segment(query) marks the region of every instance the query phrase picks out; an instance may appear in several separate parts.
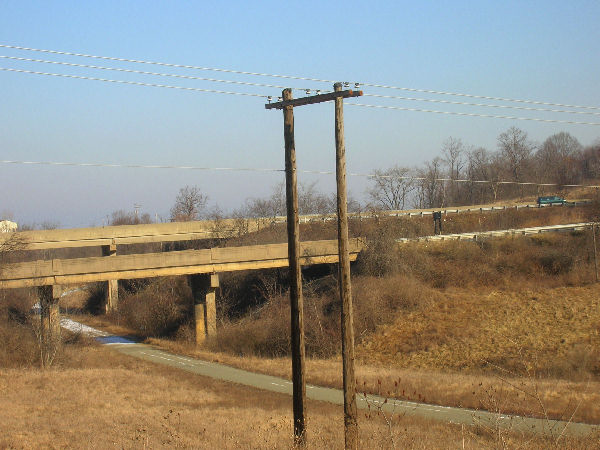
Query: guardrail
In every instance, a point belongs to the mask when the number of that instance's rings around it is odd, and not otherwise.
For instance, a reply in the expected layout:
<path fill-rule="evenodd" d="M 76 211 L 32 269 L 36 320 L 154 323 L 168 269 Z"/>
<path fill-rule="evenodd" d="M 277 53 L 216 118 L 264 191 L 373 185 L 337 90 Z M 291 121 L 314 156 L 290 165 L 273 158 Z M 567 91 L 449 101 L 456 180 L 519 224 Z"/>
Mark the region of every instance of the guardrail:
<path fill-rule="evenodd" d="M 349 213 L 349 218 L 359 219 L 376 217 L 380 215 L 394 217 L 421 217 L 431 215 L 435 212 L 440 212 L 445 215 L 475 212 L 502 211 L 513 209 L 517 210 L 522 209 L 537 209 L 551 207 L 565 207 L 581 206 L 592 203 L 590 200 L 581 200 L 557 204 L 524 204 L 491 206 L 470 206 L 450 208 L 434 208 L 414 210 L 390 210 L 373 213 Z M 303 223 L 314 221 L 323 221 L 336 220 L 335 214 L 323 215 L 314 214 L 312 215 L 305 215 L 300 217 L 300 221 Z M 276 216 L 274 222 L 285 222 L 285 217 Z"/>
<path fill-rule="evenodd" d="M 23 243 L 23 250 L 42 250 L 46 249 L 120 245 L 143 243 L 168 242 L 208 239 L 221 239 L 257 231 L 275 223 L 286 223 L 286 216 L 277 216 L 270 218 L 226 219 L 201 221 L 113 226 L 73 229 L 41 230 L 18 232 L 19 241 Z M 383 215 L 391 217 L 418 217 L 429 216 L 438 211 L 445 215 L 473 212 L 502 211 L 510 209 L 535 209 L 560 206 L 554 205 L 523 204 L 519 205 L 456 207 L 458 208 L 387 211 L 373 213 L 365 212 L 348 214 L 351 219 L 368 219 Z M 314 214 L 300 216 L 300 223 L 336 221 L 336 214 L 320 215 Z M 9 239 L 15 233 L 0 233 L 0 244 Z M 591 202 L 587 200 L 568 203 L 566 206 L 580 206 Z"/>
<path fill-rule="evenodd" d="M 452 234 L 425 236 L 413 238 L 400 238 L 395 241 L 399 243 L 405 243 L 423 241 L 445 241 L 468 240 L 476 240 L 481 237 L 497 237 L 511 235 L 526 235 L 537 234 L 547 232 L 573 231 L 582 230 L 593 226 L 595 222 L 584 222 L 582 223 L 534 227 L 515 229 L 498 230 Z"/>

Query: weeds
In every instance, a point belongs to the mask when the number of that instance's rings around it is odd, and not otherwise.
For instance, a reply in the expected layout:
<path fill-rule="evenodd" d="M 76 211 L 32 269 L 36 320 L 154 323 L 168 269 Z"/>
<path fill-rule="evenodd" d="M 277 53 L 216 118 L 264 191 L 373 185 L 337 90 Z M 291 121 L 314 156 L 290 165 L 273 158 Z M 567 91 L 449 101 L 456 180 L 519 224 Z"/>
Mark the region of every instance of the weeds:
<path fill-rule="evenodd" d="M 526 416 L 539 418 L 539 428 L 535 431 L 545 437 L 554 448 L 562 448 L 562 441 L 566 440 L 567 431 L 583 402 L 583 397 L 573 403 L 569 402 L 559 414 L 551 414 L 541 393 L 538 375 L 535 368 L 539 365 L 536 361 L 530 361 L 526 359 L 524 349 L 514 342 L 512 343 L 519 347 L 518 351 L 521 369 L 519 373 L 495 365 L 486 360 L 485 363 L 494 366 L 497 370 L 495 377 L 501 383 L 483 388 L 479 400 L 481 408 L 494 414 L 491 422 L 485 421 L 475 415 L 474 420 L 478 429 L 486 432 L 493 436 L 497 444 L 503 448 L 508 448 L 510 441 L 508 437 L 509 433 L 524 426 L 518 423 L 527 420 L 522 417 L 507 416 L 506 413 L 515 409 L 515 403 L 528 403 L 531 409 L 525 413 Z M 536 425 L 526 425 L 530 432 Z M 589 390 L 589 377 L 585 390 Z"/>
<path fill-rule="evenodd" d="M 363 390 L 359 397 L 367 407 L 367 411 L 364 418 L 371 420 L 375 417 L 379 417 L 383 419 L 386 425 L 389 442 L 392 448 L 396 448 L 395 435 L 396 433 L 394 428 L 400 425 L 403 419 L 411 409 L 404 408 L 401 412 L 397 409 L 398 405 L 395 399 L 399 396 L 399 392 L 401 379 L 394 381 L 394 391 L 387 391 L 385 394 L 382 390 L 382 382 L 378 378 L 375 390 L 376 397 L 367 393 L 373 391 L 373 389 L 368 390 L 366 381 L 363 381 Z M 412 410 L 416 409 L 413 406 Z"/>
<path fill-rule="evenodd" d="M 185 323 L 187 317 L 190 317 L 193 303 L 189 287 L 182 277 L 172 279 L 167 278 L 154 280 L 135 294 L 123 297 L 120 302 L 118 314 L 124 322 L 145 337 L 169 336 L 177 332 L 178 328 Z"/>

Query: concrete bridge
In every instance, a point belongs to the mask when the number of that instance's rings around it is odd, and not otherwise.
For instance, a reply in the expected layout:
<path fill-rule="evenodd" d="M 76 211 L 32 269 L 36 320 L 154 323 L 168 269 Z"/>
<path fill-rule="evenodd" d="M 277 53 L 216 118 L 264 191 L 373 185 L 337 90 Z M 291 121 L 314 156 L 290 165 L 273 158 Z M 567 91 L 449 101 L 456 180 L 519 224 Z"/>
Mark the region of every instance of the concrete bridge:
<path fill-rule="evenodd" d="M 117 245 L 141 244 L 228 238 L 256 231 L 276 223 L 285 222 L 285 217 L 236 219 L 116 226 L 89 228 L 0 233 L 0 247 L 12 240 L 17 241 L 16 248 L 24 250 L 38 250 L 95 247 L 101 247 L 103 256 L 71 259 L 44 259 L 31 262 L 6 265 L 0 269 L 0 289 L 36 286 L 40 288 L 40 302 L 42 306 L 42 317 L 58 314 L 58 300 L 65 285 L 107 281 L 105 305 L 107 312 L 116 309 L 118 302 L 118 280 L 176 275 L 189 275 L 191 288 L 196 301 L 197 339 L 201 340 L 216 330 L 214 298 L 220 272 L 281 267 L 287 266 L 287 244 L 279 244 L 125 255 L 117 255 Z M 302 243 L 303 265 L 338 262 L 337 241 L 314 241 Z M 503 211 L 510 208 L 536 210 L 538 205 L 524 205 L 460 207 L 442 210 L 442 214 L 494 211 Z M 384 211 L 383 215 L 412 217 L 430 215 L 434 209 L 402 211 Z M 309 215 L 300 217 L 301 222 L 336 220 L 334 215 Z M 355 260 L 363 244 L 355 238 L 350 245 L 351 260 Z M 456 234 L 456 236 L 434 236 L 419 238 L 428 240 L 474 238 Z M 368 219 L 380 215 L 380 213 L 351 214 L 352 219 Z M 590 201 L 571 202 L 570 206 L 585 204 Z"/>
<path fill-rule="evenodd" d="M 233 222 L 220 223 L 217 230 L 213 221 L 122 226 L 66 230 L 29 231 L 3 236 L 1 244 L 11 239 L 18 240 L 17 248 L 24 250 L 54 249 L 99 246 L 104 256 L 63 259 L 56 258 L 8 264 L 0 268 L 0 289 L 38 287 L 40 300 L 43 327 L 48 336 L 58 332 L 59 310 L 58 301 L 66 286 L 85 283 L 104 281 L 108 283 L 106 294 L 106 311 L 110 312 L 118 307 L 118 280 L 167 276 L 188 275 L 195 302 L 196 338 L 198 343 L 216 332 L 216 315 L 215 296 L 219 281 L 218 274 L 223 272 L 284 267 L 288 266 L 287 243 L 236 247 L 223 247 L 206 249 L 117 255 L 117 245 L 195 240 L 230 236 L 240 231 L 232 226 Z M 338 259 L 337 240 L 301 242 L 301 264 L 305 265 L 329 263 L 336 263 Z M 360 239 L 351 239 L 350 244 L 350 259 L 355 260 L 362 247 Z M 253 221 L 255 229 L 266 225 L 266 219 Z"/>

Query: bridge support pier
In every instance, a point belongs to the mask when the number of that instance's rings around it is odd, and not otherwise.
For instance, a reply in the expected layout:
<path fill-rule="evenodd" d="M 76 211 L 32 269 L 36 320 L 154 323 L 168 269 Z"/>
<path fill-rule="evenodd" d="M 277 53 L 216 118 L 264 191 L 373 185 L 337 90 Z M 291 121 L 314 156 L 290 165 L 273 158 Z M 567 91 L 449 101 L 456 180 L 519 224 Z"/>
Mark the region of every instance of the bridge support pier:
<path fill-rule="evenodd" d="M 190 285 L 194 299 L 195 331 L 197 345 L 203 343 L 207 337 L 216 336 L 216 290 L 219 286 L 219 279 L 218 274 L 195 274 L 189 276 L 188 281 Z"/>
<path fill-rule="evenodd" d="M 38 289 L 38 295 L 40 307 L 40 312 L 39 341 L 41 353 L 41 362 L 43 367 L 51 365 L 60 345 L 61 334 L 60 325 L 60 319 L 59 300 L 63 291 L 62 287 L 58 285 L 40 286 Z"/>
<path fill-rule="evenodd" d="M 116 311 L 118 307 L 118 280 L 108 280 L 107 283 L 105 295 L 105 312 L 108 313 Z M 110 256 L 108 257 L 116 256 L 117 253 L 116 244 L 114 243 L 110 245 L 102 246 L 102 252 L 103 256 Z"/>

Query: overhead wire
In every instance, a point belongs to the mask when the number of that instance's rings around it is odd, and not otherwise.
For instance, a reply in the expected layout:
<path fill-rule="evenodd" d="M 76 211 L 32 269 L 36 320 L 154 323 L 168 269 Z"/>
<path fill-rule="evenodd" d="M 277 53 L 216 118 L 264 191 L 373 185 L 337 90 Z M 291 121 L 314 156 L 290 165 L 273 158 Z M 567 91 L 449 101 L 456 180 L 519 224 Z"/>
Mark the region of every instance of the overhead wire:
<path fill-rule="evenodd" d="M 252 93 L 228 91 L 190 87 L 178 86 L 161 84 L 140 82 L 110 79 L 77 75 L 53 73 L 10 68 L 0 67 L 1 71 L 32 74 L 59 77 L 74 79 L 88 80 L 121 84 L 143 86 L 150 87 L 174 89 L 190 91 L 195 91 L 209 93 L 223 94 L 243 96 L 259 97 L 268 99 L 272 97 L 268 95 Z"/>
<path fill-rule="evenodd" d="M 488 100 L 502 101 L 516 103 L 522 103 L 539 105 L 585 109 L 596 110 L 600 110 L 600 107 L 594 106 L 588 106 L 567 104 L 528 100 L 500 97 L 477 95 L 473 94 L 452 92 L 425 89 L 401 87 L 396 86 L 367 83 L 359 83 L 363 86 L 386 89 L 390 89 L 431 94 L 451 96 L 456 96 Z"/>
<path fill-rule="evenodd" d="M 123 168 L 146 169 L 167 169 L 190 170 L 215 171 L 239 171 L 262 172 L 285 172 L 285 169 L 263 168 L 247 168 L 217 167 L 192 166 L 180 165 L 154 165 L 132 164 L 104 163 L 87 163 L 67 162 L 45 161 L 2 160 L 1 160 L 0 163 L 5 164 L 32 165 L 64 166 L 81 167 Z"/>
<path fill-rule="evenodd" d="M 501 115 L 496 115 L 450 111 L 444 111 L 425 109 L 385 105 L 378 105 L 358 103 L 347 103 L 346 106 L 364 107 L 380 109 L 384 109 L 405 111 L 420 112 L 450 115 L 490 118 L 500 119 L 521 120 L 541 122 L 586 125 L 600 126 L 600 123 L 596 122 L 591 122 L 571 121 L 565 120 L 545 119 L 528 117 L 524 117 Z"/>
<path fill-rule="evenodd" d="M 257 83 L 233 80 L 227 80 L 203 77 L 157 72 L 144 71 L 129 69 L 91 65 L 48 60 L 0 55 L 0 59 L 6 59 L 20 61 L 69 66 L 70 67 L 88 68 L 98 70 L 113 71 L 146 75 L 166 77 L 222 83 L 261 87 L 286 89 L 286 86 L 261 83 Z M 463 102 L 445 100 L 409 97 L 366 93 L 362 95 L 376 98 L 395 99 L 409 101 L 438 103 L 493 108 L 510 109 L 545 112 L 572 114 L 595 115 L 600 116 L 600 112 L 596 112 L 565 110 L 527 107 L 523 106 L 503 105 Z M 307 88 L 293 88 L 293 89 L 310 92 L 313 89 Z"/>
<path fill-rule="evenodd" d="M 0 55 L 0 58 L 20 61 L 33 62 L 48 64 L 62 65 L 72 67 L 88 68 L 92 69 L 110 71 L 157 76 L 179 78 L 184 79 L 223 83 L 260 87 L 277 88 L 285 89 L 286 86 L 275 85 L 271 84 L 257 83 L 233 80 L 226 80 L 202 77 L 165 73 L 153 72 L 111 67 L 110 67 L 65 62 L 28 58 Z M 305 91 L 308 89 L 306 88 L 293 88 L 293 89 Z"/>
<path fill-rule="evenodd" d="M 58 166 L 109 168 L 156 169 L 188 170 L 211 171 L 227 171 L 284 173 L 285 169 L 270 168 L 234 167 L 216 167 L 181 165 L 155 165 L 133 164 L 105 163 L 90 163 L 43 161 L 0 160 L 0 164 L 33 165 Z M 456 179 L 444 177 L 431 178 L 422 176 L 404 176 L 388 175 L 377 173 L 369 173 L 349 172 L 348 176 L 368 178 L 394 179 L 398 180 L 419 181 L 430 181 L 463 183 L 484 184 L 513 185 L 550 187 L 554 186 L 567 187 L 596 188 L 600 188 L 600 185 L 566 184 L 548 183 L 525 182 L 501 180 L 486 180 Z M 317 175 L 334 175 L 336 171 L 320 170 L 297 170 L 298 173 Z"/>
<path fill-rule="evenodd" d="M 270 102 L 273 97 L 271 95 L 210 89 L 141 82 L 110 79 L 78 75 L 43 72 L 12 68 L 0 67 L 0 71 L 22 73 L 76 79 L 106 82 L 120 84 L 172 89 L 210 93 L 223 94 L 264 98 Z M 347 103 L 348 106 L 353 106 L 384 109 L 452 115 L 501 119 L 521 120 L 551 123 L 573 124 L 599 126 L 599 122 L 590 122 L 574 121 L 525 117 L 471 113 L 451 111 L 444 111 L 384 105 L 377 105 L 357 103 Z"/>
<path fill-rule="evenodd" d="M 447 100 L 433 99 L 408 97 L 398 96 L 367 93 L 363 93 L 363 96 L 370 97 L 388 99 L 393 99 L 409 101 L 424 102 L 460 105 L 491 108 L 510 109 L 541 112 L 561 113 L 570 114 L 591 115 L 600 116 L 600 112 L 577 111 L 569 110 L 528 107 L 523 106 L 503 105 L 480 103 L 463 102 Z"/>
<path fill-rule="evenodd" d="M 190 69 L 205 71 L 211 71 L 244 75 L 280 78 L 306 81 L 319 82 L 335 83 L 335 81 L 315 78 L 294 76 L 244 71 L 228 69 L 180 64 L 152 61 L 134 59 L 103 56 L 71 52 L 43 49 L 25 47 L 10 45 L 0 44 L 0 48 L 7 48 L 26 51 L 39 52 L 62 55 L 106 60 L 142 64 L 154 65 L 177 68 Z"/>
<path fill-rule="evenodd" d="M 326 83 L 334 83 L 339 80 L 333 80 L 318 78 L 266 73 L 209 67 L 169 63 L 125 58 L 121 58 L 80 53 L 34 48 L 14 45 L 0 44 L 0 48 L 5 48 L 25 51 L 38 52 L 61 55 L 90 58 L 141 64 L 159 65 L 160 66 L 209 71 L 246 75 L 287 79 Z M 577 105 L 539 101 L 526 99 L 517 99 L 504 97 L 488 96 L 464 93 L 426 89 L 412 88 L 364 82 L 356 82 L 350 83 L 348 82 L 344 84 L 350 84 L 383 89 L 389 89 L 449 96 L 457 96 L 480 99 L 540 105 L 595 110 L 600 110 L 598 106 Z"/>

